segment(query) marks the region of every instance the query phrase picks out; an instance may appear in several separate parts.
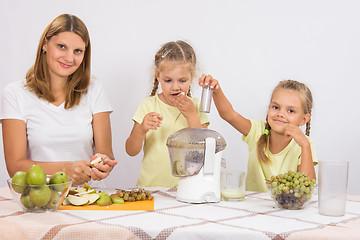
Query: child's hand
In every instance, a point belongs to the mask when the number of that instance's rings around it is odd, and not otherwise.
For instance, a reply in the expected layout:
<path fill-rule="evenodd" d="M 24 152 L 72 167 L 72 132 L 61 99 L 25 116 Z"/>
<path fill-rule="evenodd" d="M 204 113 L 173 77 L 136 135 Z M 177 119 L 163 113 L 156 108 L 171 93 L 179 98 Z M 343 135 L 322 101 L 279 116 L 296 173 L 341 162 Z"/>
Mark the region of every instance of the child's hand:
<path fill-rule="evenodd" d="M 213 92 L 215 92 L 215 93 L 219 90 L 220 86 L 218 80 L 215 79 L 210 75 L 201 74 L 203 75 L 200 77 L 198 82 L 200 86 L 204 86 L 203 85 L 207 86 L 209 85 L 212 90 L 213 88 Z"/>
<path fill-rule="evenodd" d="M 155 112 L 151 112 L 146 115 L 145 116 L 142 123 L 141 122 L 141 127 L 146 134 L 149 130 L 157 130 L 158 126 L 159 128 L 163 118 L 162 115 Z"/>
<path fill-rule="evenodd" d="M 309 143 L 309 142 L 306 136 L 301 130 L 298 126 L 289 124 L 285 129 L 284 134 L 292 137 L 300 147 L 304 147 L 308 145 Z"/>
<path fill-rule="evenodd" d="M 175 107 L 177 107 L 184 116 L 185 118 L 189 118 L 188 117 L 195 114 L 197 117 L 197 115 L 194 104 L 193 104 L 192 100 L 183 94 L 178 94 L 174 100 Z"/>

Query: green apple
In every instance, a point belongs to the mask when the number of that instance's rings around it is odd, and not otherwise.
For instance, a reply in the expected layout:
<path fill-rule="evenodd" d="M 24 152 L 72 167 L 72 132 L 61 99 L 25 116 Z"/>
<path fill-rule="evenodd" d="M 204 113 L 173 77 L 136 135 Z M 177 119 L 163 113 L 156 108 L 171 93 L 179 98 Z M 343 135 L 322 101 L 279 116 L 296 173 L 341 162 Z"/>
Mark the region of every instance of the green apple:
<path fill-rule="evenodd" d="M 100 192 L 99 195 L 99 199 L 95 202 L 100 206 L 104 206 L 111 205 L 112 203 L 111 197 L 109 196 L 107 192 Z"/>
<path fill-rule="evenodd" d="M 28 170 L 26 174 L 26 183 L 29 185 L 45 185 L 46 183 L 46 175 L 45 171 L 39 166 L 40 165 L 34 164 Z"/>
<path fill-rule="evenodd" d="M 46 205 L 46 208 L 52 209 L 56 207 L 59 202 L 60 198 L 60 197 L 59 193 L 55 190 L 51 190 L 51 195 L 50 199 Z"/>
<path fill-rule="evenodd" d="M 30 199 L 29 195 L 26 195 L 22 194 L 20 198 L 20 200 L 22 204 L 25 208 L 30 209 L 35 207 L 35 205 Z"/>
<path fill-rule="evenodd" d="M 50 185 L 55 184 L 54 186 L 51 186 L 55 191 L 62 192 L 64 188 L 63 182 L 64 183 L 66 183 L 68 179 L 66 173 L 61 171 L 60 171 L 58 172 L 57 172 L 50 177 L 49 183 Z"/>
<path fill-rule="evenodd" d="M 12 186 L 15 192 L 22 194 L 25 192 L 26 186 L 26 172 L 20 171 L 19 171 L 15 173 L 12 179 Z"/>
<path fill-rule="evenodd" d="M 30 199 L 36 206 L 41 207 L 45 206 L 49 201 L 51 197 L 51 191 L 49 187 L 45 185 L 37 187 L 33 187 L 31 188 L 29 193 Z"/>

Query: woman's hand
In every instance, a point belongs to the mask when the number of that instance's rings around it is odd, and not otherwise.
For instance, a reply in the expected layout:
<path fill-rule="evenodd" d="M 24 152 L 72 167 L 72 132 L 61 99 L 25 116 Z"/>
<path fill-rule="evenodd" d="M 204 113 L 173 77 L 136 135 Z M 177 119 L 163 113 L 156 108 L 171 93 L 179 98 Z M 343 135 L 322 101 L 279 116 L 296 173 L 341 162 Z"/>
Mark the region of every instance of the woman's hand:
<path fill-rule="evenodd" d="M 92 174 L 90 167 L 90 162 L 82 160 L 80 161 L 74 161 L 64 162 L 65 170 L 66 174 L 73 179 L 73 184 L 76 185 L 80 185 L 91 180 L 91 176 Z"/>
<path fill-rule="evenodd" d="M 95 156 L 99 156 L 101 157 L 103 162 L 99 163 L 95 163 L 91 169 L 91 179 L 99 181 L 106 178 L 109 175 L 113 168 L 117 163 L 117 161 L 116 160 L 112 160 L 111 158 L 104 154 L 97 153 Z"/>
<path fill-rule="evenodd" d="M 214 79 L 211 75 L 201 74 L 203 75 L 199 78 L 198 82 L 200 86 L 210 86 L 211 90 L 212 88 L 214 93 L 215 93 L 219 91 L 220 87 L 218 80 Z"/>
<path fill-rule="evenodd" d="M 141 124 L 141 129 L 146 133 L 150 130 L 157 130 L 158 127 L 160 127 L 162 121 L 162 115 L 155 112 L 151 112 L 151 113 L 146 114 L 144 118 L 142 123 Z"/>

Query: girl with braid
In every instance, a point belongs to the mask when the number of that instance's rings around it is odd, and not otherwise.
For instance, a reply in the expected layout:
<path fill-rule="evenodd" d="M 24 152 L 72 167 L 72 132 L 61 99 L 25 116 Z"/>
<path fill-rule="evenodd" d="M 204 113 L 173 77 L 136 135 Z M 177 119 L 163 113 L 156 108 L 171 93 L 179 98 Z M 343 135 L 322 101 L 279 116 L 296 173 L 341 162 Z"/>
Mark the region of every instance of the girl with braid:
<path fill-rule="evenodd" d="M 292 80 L 281 81 L 275 88 L 272 94 L 266 118 L 266 122 L 259 120 L 250 120 L 245 118 L 234 110 L 231 104 L 225 96 L 217 80 L 213 79 L 210 75 L 202 75 L 199 80 L 200 85 L 208 85 L 214 89 L 213 94 L 214 102 L 221 118 L 228 122 L 243 135 L 243 139 L 248 145 L 249 152 L 248 167 L 246 183 L 246 190 L 251 191 L 267 191 L 265 183 L 265 179 L 269 179 L 273 176 L 290 171 L 304 172 L 312 179 L 316 178 L 314 166 L 318 162 L 312 141 L 309 137 L 311 113 L 313 101 L 311 92 L 305 84 Z M 305 135 L 299 127 L 306 124 L 306 132 Z"/>
<path fill-rule="evenodd" d="M 199 127 L 206 128 L 209 124 L 207 115 L 199 111 L 200 103 L 199 99 L 191 98 L 190 85 L 195 75 L 196 69 L 196 58 L 194 50 L 190 45 L 183 41 L 165 43 L 155 55 L 155 71 L 154 84 L 150 96 L 145 98 L 140 104 L 133 117 L 134 125 L 125 145 L 126 151 L 128 155 L 133 156 L 137 155 L 142 149 L 144 153 L 140 175 L 137 182 L 137 186 L 148 187 L 156 186 L 167 187 L 176 187 L 179 179 L 171 174 L 171 166 L 168 151 L 166 144 L 167 138 L 172 134 L 181 129 L 189 127 Z M 156 94 L 160 84 L 162 93 Z"/>

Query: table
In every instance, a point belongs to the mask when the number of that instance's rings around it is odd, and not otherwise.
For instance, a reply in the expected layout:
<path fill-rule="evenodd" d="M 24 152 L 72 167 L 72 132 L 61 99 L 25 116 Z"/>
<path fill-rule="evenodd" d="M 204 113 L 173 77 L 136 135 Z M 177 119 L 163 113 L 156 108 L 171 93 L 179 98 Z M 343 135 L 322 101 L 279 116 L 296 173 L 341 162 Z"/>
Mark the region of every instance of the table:
<path fill-rule="evenodd" d="M 360 239 L 360 196 L 349 196 L 347 201 L 346 214 L 341 217 L 329 217 L 318 214 L 317 195 L 314 196 L 310 204 L 301 210 L 286 210 L 278 208 L 266 193 L 247 192 L 243 202 L 225 202 L 201 204 L 189 204 L 180 202 L 175 199 L 177 189 L 157 188 L 149 188 L 153 193 L 155 200 L 154 211 L 61 211 L 42 213 L 31 213 L 23 212 L 19 206 L 14 202 L 8 188 L 2 187 L 0 191 L 0 239 L 107 239 L 242 239 L 272 239 L 276 240 L 285 239 Z M 106 190 L 110 193 L 115 192 L 114 188 Z"/>

